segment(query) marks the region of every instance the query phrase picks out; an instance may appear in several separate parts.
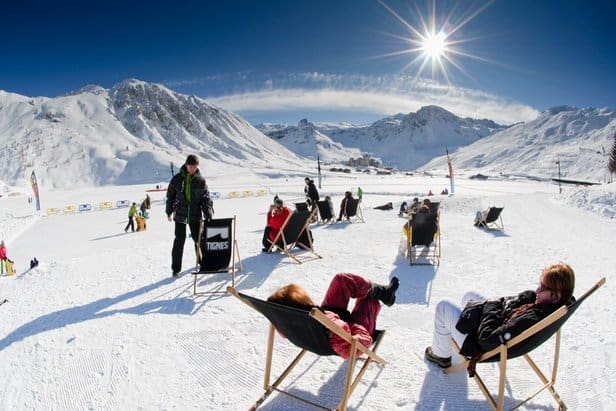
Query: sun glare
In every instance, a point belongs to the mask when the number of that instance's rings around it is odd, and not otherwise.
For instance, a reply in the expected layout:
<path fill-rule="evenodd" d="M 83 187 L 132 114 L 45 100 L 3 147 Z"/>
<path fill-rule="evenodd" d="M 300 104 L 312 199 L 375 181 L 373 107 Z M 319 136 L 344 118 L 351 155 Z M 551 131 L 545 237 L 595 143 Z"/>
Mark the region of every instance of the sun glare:
<path fill-rule="evenodd" d="M 430 34 L 423 39 L 421 48 L 424 54 L 428 57 L 433 59 L 437 59 L 444 55 L 447 49 L 446 36 L 442 31 L 437 34 Z"/>
<path fill-rule="evenodd" d="M 420 77 L 426 69 L 431 72 L 433 79 L 440 74 L 450 84 L 450 69 L 454 67 L 464 74 L 470 77 L 455 59 L 461 57 L 488 61 L 461 49 L 461 44 L 472 40 L 463 38 L 459 31 L 496 0 L 488 0 L 477 10 L 467 9 L 466 11 L 453 8 L 445 18 L 437 16 L 436 0 L 431 0 L 430 10 L 421 10 L 416 6 L 416 12 L 414 18 L 415 26 L 405 19 L 386 4 L 384 0 L 377 0 L 388 11 L 409 31 L 404 35 L 391 35 L 403 42 L 405 48 L 399 51 L 387 54 L 387 56 L 394 56 L 410 54 L 416 56 L 404 67 L 403 71 L 417 68 L 416 77 Z"/>

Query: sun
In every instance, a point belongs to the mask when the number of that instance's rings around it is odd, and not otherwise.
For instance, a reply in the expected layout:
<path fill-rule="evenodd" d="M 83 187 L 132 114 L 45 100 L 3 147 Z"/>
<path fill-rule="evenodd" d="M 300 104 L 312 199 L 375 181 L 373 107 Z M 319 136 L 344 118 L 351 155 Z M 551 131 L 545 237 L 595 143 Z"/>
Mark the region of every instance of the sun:
<path fill-rule="evenodd" d="M 425 36 L 421 41 L 421 49 L 425 56 L 434 59 L 440 59 L 441 56 L 444 56 L 447 50 L 447 38 L 446 33 L 440 32 L 436 34 L 432 33 Z"/>
<path fill-rule="evenodd" d="M 403 25 L 407 33 L 403 35 L 391 34 L 391 36 L 403 42 L 403 49 L 383 55 L 386 56 L 415 55 L 414 59 L 407 63 L 402 71 L 411 70 L 416 71 L 415 77 L 422 77 L 424 70 L 431 72 L 432 78 L 441 77 L 450 83 L 451 69 L 455 68 L 470 78 L 471 76 L 465 71 L 457 60 L 461 58 L 469 58 L 484 61 L 489 61 L 462 49 L 461 45 L 474 39 L 462 37 L 460 30 L 496 0 L 488 0 L 477 9 L 460 10 L 455 8 L 451 9 L 445 18 L 438 16 L 436 5 L 436 0 L 428 0 L 429 10 L 420 10 L 416 5 L 413 19 L 414 25 L 397 13 L 382 0 L 377 0 L 383 7 Z"/>

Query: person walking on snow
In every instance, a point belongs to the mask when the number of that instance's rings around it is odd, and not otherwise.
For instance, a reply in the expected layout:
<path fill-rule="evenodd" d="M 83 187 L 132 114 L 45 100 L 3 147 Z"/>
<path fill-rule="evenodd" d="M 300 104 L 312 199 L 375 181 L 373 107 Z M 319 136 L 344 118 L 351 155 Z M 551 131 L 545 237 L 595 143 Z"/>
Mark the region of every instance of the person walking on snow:
<path fill-rule="evenodd" d="M 195 250 L 198 265 L 200 263 L 199 242 L 203 221 L 208 222 L 213 218 L 213 205 L 205 179 L 201 175 L 198 167 L 199 163 L 196 155 L 190 154 L 178 173 L 173 176 L 169 183 L 167 191 L 166 212 L 168 220 L 175 222 L 175 236 L 172 251 L 172 276 L 176 278 L 181 270 L 183 253 L 186 236 L 186 227 L 188 223 Z"/>
<path fill-rule="evenodd" d="M 127 232 L 130 226 L 132 232 L 136 231 L 135 230 L 134 223 L 134 217 L 137 212 L 136 204 L 137 203 L 133 202 L 128 212 L 128 221 L 127 226 L 126 226 L 124 231 Z"/>

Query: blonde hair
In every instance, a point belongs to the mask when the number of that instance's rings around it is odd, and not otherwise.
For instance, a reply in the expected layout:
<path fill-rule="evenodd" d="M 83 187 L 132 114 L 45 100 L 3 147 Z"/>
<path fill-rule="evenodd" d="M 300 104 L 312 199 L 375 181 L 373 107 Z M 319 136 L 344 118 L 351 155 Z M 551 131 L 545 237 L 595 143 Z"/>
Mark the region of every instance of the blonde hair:
<path fill-rule="evenodd" d="M 302 309 L 309 309 L 315 306 L 313 301 L 305 290 L 297 284 L 291 283 L 280 288 L 267 298 L 268 301 L 291 307 Z"/>
<path fill-rule="evenodd" d="M 573 269 L 568 264 L 562 263 L 558 263 L 547 266 L 542 272 L 540 280 L 545 286 L 554 292 L 557 292 L 560 296 L 558 303 L 561 304 L 568 304 L 572 298 L 575 285 L 575 277 Z"/>

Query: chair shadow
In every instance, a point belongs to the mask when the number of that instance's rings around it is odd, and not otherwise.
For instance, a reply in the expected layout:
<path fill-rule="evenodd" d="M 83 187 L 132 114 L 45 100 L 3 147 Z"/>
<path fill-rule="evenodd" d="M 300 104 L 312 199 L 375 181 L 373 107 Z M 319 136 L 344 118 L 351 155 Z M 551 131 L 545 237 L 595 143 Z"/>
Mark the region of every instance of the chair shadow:
<path fill-rule="evenodd" d="M 400 285 L 396 295 L 396 304 L 404 303 L 413 304 L 419 304 L 429 306 L 431 297 L 432 283 L 438 270 L 438 266 L 432 265 L 415 265 L 411 266 L 408 259 L 403 256 L 398 255 L 394 263 L 395 267 L 390 274 L 390 279 L 394 276 L 398 277 L 400 281 Z"/>
<path fill-rule="evenodd" d="M 336 372 L 326 381 L 324 381 L 317 394 L 309 392 L 297 387 L 291 386 L 299 382 L 304 375 L 310 371 L 318 361 L 325 359 L 321 357 L 318 357 L 300 373 L 291 380 L 285 386 L 281 388 L 291 394 L 320 405 L 329 409 L 334 409 L 341 402 L 348 364 L 348 360 L 344 360 L 340 359 L 340 366 Z M 280 410 L 312 411 L 316 409 L 314 406 L 295 399 L 283 393 L 279 393 L 273 397 L 270 397 L 259 409 L 275 411 Z M 361 393 L 357 390 L 353 392 L 348 401 L 354 403 L 361 394 L 361 399 L 355 408 L 347 404 L 347 409 L 351 410 L 356 409 L 361 409 L 361 405 L 365 397 L 369 392 L 373 384 L 370 385 L 366 392 Z M 363 376 L 364 380 L 372 368 L 377 368 L 378 370 L 374 378 L 375 381 L 383 369 L 374 363 L 368 367 L 368 372 Z M 355 373 L 363 365 L 363 361 L 358 361 L 355 366 Z"/>
<path fill-rule="evenodd" d="M 495 237 L 510 237 L 508 234 L 503 231 L 499 229 L 492 229 L 478 228 L 478 229 L 483 231 L 486 233 L 490 234 Z"/>
<path fill-rule="evenodd" d="M 444 374 L 440 368 L 432 364 L 426 364 L 428 367 L 428 371 L 425 376 L 416 405 L 415 409 L 425 411 L 438 409 L 443 410 L 460 410 L 483 409 L 489 409 L 487 402 L 483 400 L 472 400 L 468 398 L 468 379 L 466 372 L 462 371 L 448 375 Z"/>
<path fill-rule="evenodd" d="M 0 351 L 14 343 L 35 335 L 81 322 L 108 317 L 120 313 L 140 315 L 157 314 L 176 314 L 191 315 L 196 303 L 190 298 L 182 297 L 170 299 L 162 299 L 158 296 L 146 302 L 131 307 L 119 309 L 110 309 L 115 305 L 147 293 L 174 282 L 174 278 L 166 278 L 159 281 L 125 293 L 113 298 L 103 298 L 84 305 L 68 308 L 45 314 L 18 327 L 0 340 Z"/>
<path fill-rule="evenodd" d="M 274 252 L 272 253 L 263 253 L 255 255 L 242 259 L 242 271 L 236 272 L 236 288 L 241 289 L 248 289 L 257 288 L 264 283 L 267 278 L 279 264 L 287 258 L 281 253 Z"/>

